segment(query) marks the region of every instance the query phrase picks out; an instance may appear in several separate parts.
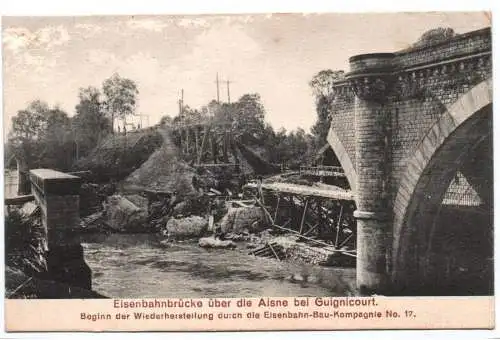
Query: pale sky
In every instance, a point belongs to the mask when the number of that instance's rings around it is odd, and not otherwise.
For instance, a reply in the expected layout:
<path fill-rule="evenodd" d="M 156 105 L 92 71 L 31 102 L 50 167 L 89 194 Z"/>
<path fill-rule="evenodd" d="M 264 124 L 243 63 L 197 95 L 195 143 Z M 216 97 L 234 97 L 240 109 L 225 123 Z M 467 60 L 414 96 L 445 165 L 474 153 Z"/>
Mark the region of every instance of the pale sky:
<path fill-rule="evenodd" d="M 184 102 L 191 107 L 198 108 L 216 98 L 215 76 L 219 71 L 220 80 L 231 80 L 231 99 L 235 100 L 245 93 L 259 93 L 266 109 L 266 120 L 276 128 L 284 127 L 288 130 L 300 127 L 309 130 L 316 118 L 314 99 L 308 83 L 314 74 L 323 69 L 348 69 L 348 58 L 352 55 L 375 52 L 392 52 L 406 47 L 414 42 L 427 30 L 441 26 L 453 28 L 457 34 L 490 26 L 489 18 L 482 12 L 468 13 L 438 12 L 421 14 L 308 14 L 205 16 L 134 16 L 25 18 L 3 17 L 4 116 L 5 128 L 10 129 L 12 116 L 36 98 L 61 107 L 70 115 L 74 114 L 79 87 L 100 86 L 114 71 L 137 82 L 139 90 L 139 113 L 149 116 L 150 125 L 155 124 L 164 115 L 176 115 L 180 90 L 184 88 Z M 221 83 L 221 100 L 226 100 L 226 86 Z"/>

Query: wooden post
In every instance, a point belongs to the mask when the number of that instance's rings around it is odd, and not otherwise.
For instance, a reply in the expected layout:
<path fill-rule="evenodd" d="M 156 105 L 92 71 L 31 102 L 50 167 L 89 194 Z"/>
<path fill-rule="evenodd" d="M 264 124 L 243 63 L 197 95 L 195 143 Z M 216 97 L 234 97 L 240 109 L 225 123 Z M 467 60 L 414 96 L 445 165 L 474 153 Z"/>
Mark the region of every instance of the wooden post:
<path fill-rule="evenodd" d="M 335 248 L 337 248 L 338 244 L 339 235 L 340 229 L 340 224 L 342 219 L 343 209 L 344 205 L 342 204 L 336 228 L 336 235 L 335 244 Z"/>
<path fill-rule="evenodd" d="M 224 128 L 223 146 L 223 158 L 225 163 L 227 163 L 229 162 L 228 153 L 228 144 L 229 142 L 228 133 L 226 130 L 226 128 Z"/>
<path fill-rule="evenodd" d="M 194 132 L 195 134 L 195 154 L 198 155 L 199 153 L 199 148 L 200 150 L 199 143 L 199 128 L 196 124 Z"/>
<path fill-rule="evenodd" d="M 206 126 L 205 128 L 205 132 L 204 133 L 202 142 L 200 151 L 198 155 L 198 162 L 196 162 L 200 165 L 203 154 L 206 142 L 207 136 L 209 134 L 210 130 L 210 126 Z"/>
<path fill-rule="evenodd" d="M 281 196 L 279 195 L 281 194 L 277 193 L 277 201 L 275 210 L 274 219 L 274 223 L 276 223 L 276 219 L 277 219 L 278 212 L 280 201 Z"/>
<path fill-rule="evenodd" d="M 307 196 L 305 200 L 304 207 L 301 222 L 300 227 L 299 234 L 302 234 L 304 224 L 307 210 L 308 206 L 309 199 Z"/>
<path fill-rule="evenodd" d="M 211 133 L 211 136 L 209 137 L 211 153 L 213 162 L 215 164 L 217 163 L 216 154 L 216 141 L 214 141 L 214 137 Z"/>
<path fill-rule="evenodd" d="M 289 210 L 289 216 L 291 216 L 296 217 L 294 216 L 295 210 L 295 205 L 293 200 L 293 196 L 291 195 L 289 195 L 289 203 L 290 201 Z M 297 226 L 295 222 L 295 219 L 293 219 L 292 228 L 296 228 Z"/>

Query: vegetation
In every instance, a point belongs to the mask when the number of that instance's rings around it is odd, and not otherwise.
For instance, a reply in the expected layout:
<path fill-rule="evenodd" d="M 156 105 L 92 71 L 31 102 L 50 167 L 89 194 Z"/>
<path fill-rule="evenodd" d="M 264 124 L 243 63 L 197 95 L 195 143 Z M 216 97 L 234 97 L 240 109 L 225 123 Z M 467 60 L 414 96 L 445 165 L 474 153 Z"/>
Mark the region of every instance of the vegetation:
<path fill-rule="evenodd" d="M 5 245 L 6 265 L 21 269 L 26 273 L 31 274 L 43 272 L 45 266 L 42 260 L 43 247 L 41 243 L 44 238 L 44 231 L 39 218 L 26 216 L 20 209 L 11 206 L 5 216 Z"/>
<path fill-rule="evenodd" d="M 138 91 L 137 86 L 134 81 L 126 78 L 123 78 L 116 73 L 104 81 L 103 86 L 103 92 L 105 97 L 104 104 L 105 108 L 111 119 L 112 129 L 113 132 L 114 122 L 115 118 L 123 119 L 124 129 L 126 129 L 126 120 L 127 116 L 134 115 L 136 107 Z"/>
<path fill-rule="evenodd" d="M 70 170 L 77 159 L 87 156 L 99 143 L 103 139 L 113 131 L 113 121 L 117 118 L 125 121 L 127 116 L 134 114 L 136 105 L 137 87 L 133 81 L 115 74 L 103 82 L 103 95 L 99 89 L 93 87 L 81 88 L 78 95 L 79 101 L 75 108 L 76 114 L 72 117 L 57 106 L 52 108 L 46 103 L 40 100 L 34 100 L 25 109 L 17 111 L 17 115 L 12 118 L 12 128 L 5 148 L 8 152 L 5 159 L 9 166 L 13 166 L 12 158 L 16 158 L 26 169 L 44 167 L 65 171 Z"/>
<path fill-rule="evenodd" d="M 68 169 L 71 165 L 72 160 L 70 157 L 73 146 L 73 142 L 71 134 L 70 119 L 66 113 L 57 107 L 51 108 L 44 102 L 37 100 L 29 104 L 27 108 L 19 111 L 12 121 L 12 130 L 9 135 L 9 150 L 19 159 L 26 163 L 29 168 L 38 167 L 50 166 L 57 169 Z"/>
<path fill-rule="evenodd" d="M 219 103 L 212 101 L 199 110 L 183 107 L 182 118 L 179 114 L 171 121 L 175 123 L 180 121 L 189 122 L 202 122 L 210 119 L 216 122 L 224 122 L 230 124 L 234 138 L 239 146 L 245 145 L 239 150 L 251 158 L 250 148 L 254 155 L 262 157 L 271 163 L 285 165 L 291 168 L 295 168 L 302 164 L 309 162 L 314 152 L 313 143 L 313 137 L 301 128 L 288 132 L 283 127 L 277 132 L 270 125 L 265 122 L 265 109 L 258 93 L 242 95 L 235 103 Z M 165 116 L 162 120 L 166 125 L 170 120 Z"/>
<path fill-rule="evenodd" d="M 326 143 L 326 140 L 331 121 L 332 113 L 332 104 L 334 99 L 333 94 L 333 84 L 337 81 L 344 79 L 344 71 L 334 71 L 329 69 L 327 70 L 323 70 L 314 75 L 309 84 L 316 99 L 316 104 L 317 120 L 311 130 L 314 140 L 313 144 L 315 149 L 318 150 Z"/>
<path fill-rule="evenodd" d="M 438 28 L 433 29 L 426 31 L 412 47 L 416 48 L 433 45 L 448 40 L 452 38 L 456 35 L 455 31 L 451 28 L 438 27 Z"/>
<path fill-rule="evenodd" d="M 14 155 L 25 163 L 25 168 L 46 167 L 66 171 L 73 168 L 76 163 L 79 169 L 83 163 L 77 160 L 92 159 L 91 152 L 113 132 L 113 122 L 117 119 L 122 120 L 125 128 L 127 116 L 135 114 L 138 91 L 137 84 L 132 80 L 114 74 L 103 82 L 102 90 L 94 87 L 80 88 L 78 95 L 79 101 L 75 108 L 75 115 L 71 117 L 57 106 L 52 108 L 40 100 L 35 100 L 23 110 L 18 111 L 12 122 L 12 127 L 6 149 L 10 155 Z M 218 103 L 214 100 L 199 109 L 193 109 L 187 106 L 183 107 L 182 115 L 173 118 L 166 116 L 161 119 L 160 125 L 171 125 L 181 120 L 196 122 L 210 119 L 230 124 L 238 145 L 245 145 L 246 152 L 250 150 L 257 156 L 277 165 L 285 165 L 292 168 L 311 162 L 316 152 L 325 144 L 331 118 L 332 84 L 343 77 L 343 71 L 322 70 L 309 81 L 316 100 L 317 121 L 309 133 L 300 128 L 289 132 L 282 128 L 277 131 L 264 121 L 266 113 L 259 94 L 255 93 L 245 94 L 234 103 Z M 114 154 L 113 158 L 118 168 L 127 163 L 127 168 L 131 167 L 129 160 L 124 163 Z M 153 136 L 154 144 L 157 145 L 157 136 Z M 101 164 L 103 168 L 110 164 Z"/>
<path fill-rule="evenodd" d="M 79 102 L 76 107 L 76 114 L 72 121 L 72 129 L 74 132 L 74 137 L 78 147 L 76 159 L 80 155 L 87 155 L 92 149 L 96 147 L 101 139 L 112 131 L 111 120 L 106 115 L 104 109 L 104 103 L 101 99 L 101 94 L 98 88 L 91 87 L 86 88 L 81 88 L 79 94 Z"/>

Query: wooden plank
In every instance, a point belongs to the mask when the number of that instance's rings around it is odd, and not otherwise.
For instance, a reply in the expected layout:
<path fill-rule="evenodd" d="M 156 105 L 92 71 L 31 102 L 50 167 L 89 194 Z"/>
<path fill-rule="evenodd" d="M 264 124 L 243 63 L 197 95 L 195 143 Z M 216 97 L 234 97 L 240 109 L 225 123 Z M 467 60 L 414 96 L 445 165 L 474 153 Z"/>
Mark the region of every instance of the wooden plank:
<path fill-rule="evenodd" d="M 262 183 L 262 189 L 270 190 L 276 192 L 287 193 L 291 195 L 315 196 L 318 197 L 332 199 L 354 201 L 354 192 L 346 190 L 333 186 L 330 188 L 326 186 L 321 187 L 301 185 L 289 183 L 284 183 L 276 182 L 274 183 Z M 244 186 L 251 188 L 256 188 L 257 184 L 253 183 L 249 183 Z"/>
<path fill-rule="evenodd" d="M 34 200 L 34 195 L 30 194 L 29 195 L 25 195 L 8 198 L 5 198 L 4 200 L 4 204 L 7 205 L 22 205 L 26 203 Z"/>

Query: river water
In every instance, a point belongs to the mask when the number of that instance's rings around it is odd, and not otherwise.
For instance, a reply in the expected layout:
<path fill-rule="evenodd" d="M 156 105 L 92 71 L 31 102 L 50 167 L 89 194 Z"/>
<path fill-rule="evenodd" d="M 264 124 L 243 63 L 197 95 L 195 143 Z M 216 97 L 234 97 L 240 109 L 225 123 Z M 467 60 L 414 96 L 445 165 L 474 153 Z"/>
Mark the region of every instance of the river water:
<path fill-rule="evenodd" d="M 354 294 L 355 274 L 354 269 L 348 268 L 344 269 L 295 264 L 270 259 L 255 257 L 238 250 L 206 249 L 198 247 L 197 242 L 170 243 L 162 246 L 159 236 L 148 234 L 112 234 L 108 235 L 87 235 L 84 240 L 85 258 L 93 273 L 93 290 L 106 296 L 120 298 L 159 297 L 245 297 L 268 296 L 272 297 L 297 296 L 342 296 Z"/>

